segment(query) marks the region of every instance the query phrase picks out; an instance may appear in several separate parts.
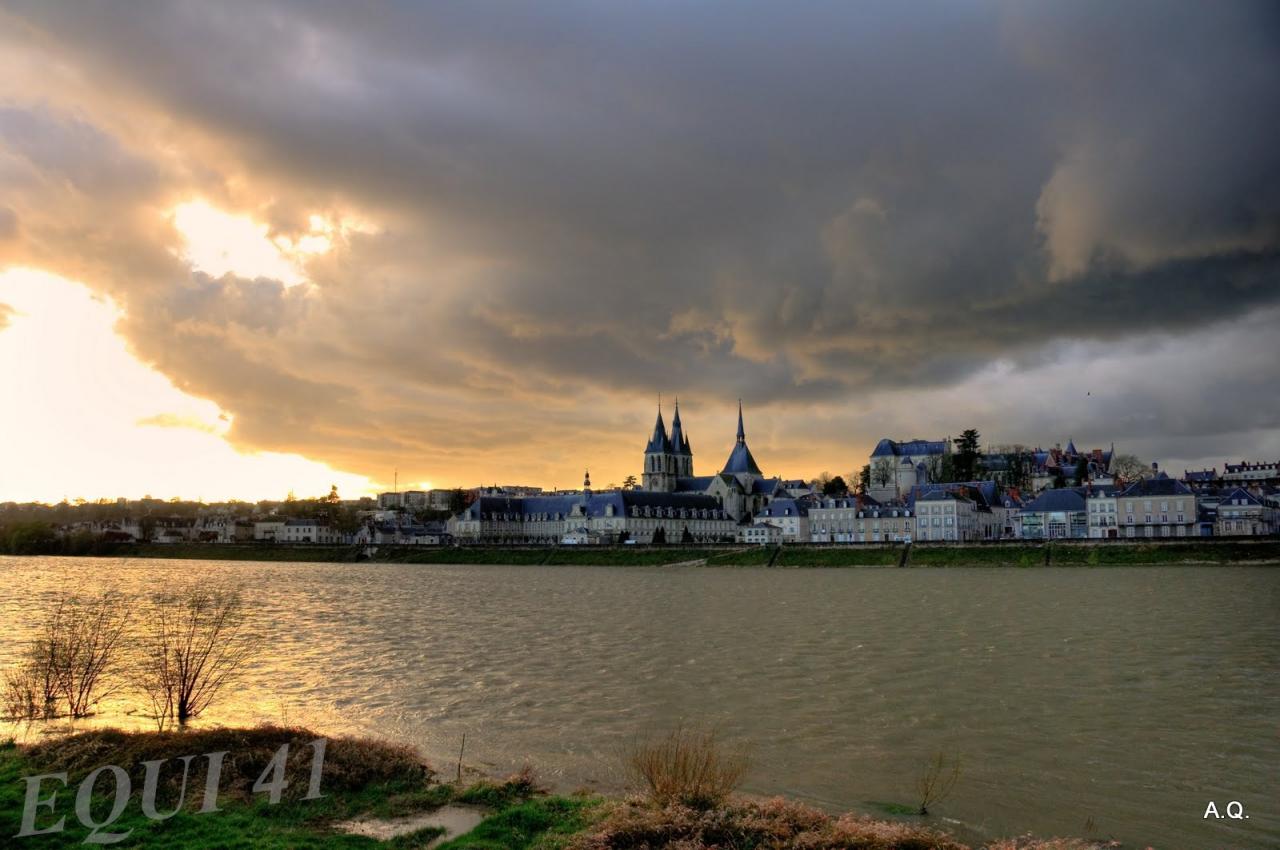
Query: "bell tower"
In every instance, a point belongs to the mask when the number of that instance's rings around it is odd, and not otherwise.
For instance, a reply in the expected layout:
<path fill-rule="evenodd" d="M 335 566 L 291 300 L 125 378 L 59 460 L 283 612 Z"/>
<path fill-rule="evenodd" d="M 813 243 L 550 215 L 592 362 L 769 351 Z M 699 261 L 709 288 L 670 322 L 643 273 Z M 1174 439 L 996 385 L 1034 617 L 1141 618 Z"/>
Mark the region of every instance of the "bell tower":
<path fill-rule="evenodd" d="M 658 412 L 653 433 L 645 449 L 645 462 L 642 480 L 642 489 L 648 491 L 673 492 L 676 488 L 676 480 L 678 472 L 678 456 L 674 445 L 667 432 L 661 410 L 661 402 L 659 398 Z"/>

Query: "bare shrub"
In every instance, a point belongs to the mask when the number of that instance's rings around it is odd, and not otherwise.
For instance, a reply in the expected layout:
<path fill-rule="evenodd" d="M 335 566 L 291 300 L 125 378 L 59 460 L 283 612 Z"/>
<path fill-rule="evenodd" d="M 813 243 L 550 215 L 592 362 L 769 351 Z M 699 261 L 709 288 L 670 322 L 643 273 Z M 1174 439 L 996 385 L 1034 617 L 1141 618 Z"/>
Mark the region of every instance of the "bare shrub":
<path fill-rule="evenodd" d="M 69 595 L 60 596 L 46 615 L 37 637 L 32 642 L 18 668 L 6 673 L 3 705 L 6 716 L 18 719 L 50 718 L 64 713 L 73 717 L 87 717 L 100 700 L 113 691 L 104 689 L 105 675 L 116 660 L 127 621 L 127 609 L 121 594 L 108 592 L 88 600 Z"/>
<path fill-rule="evenodd" d="M 681 724 L 664 734 L 637 739 L 623 755 L 624 767 L 630 776 L 646 789 L 651 800 L 661 805 L 676 803 L 698 810 L 709 809 L 721 803 L 739 786 L 749 767 L 749 759 L 744 749 L 725 749 L 715 728 L 698 729 Z"/>
<path fill-rule="evenodd" d="M 4 673 L 4 688 L 0 703 L 4 718 L 14 720 L 33 720 L 55 716 L 57 694 L 43 687 L 43 671 L 37 669 L 35 664 L 26 662 Z"/>
<path fill-rule="evenodd" d="M 107 687 L 104 674 L 114 665 L 128 621 L 128 609 L 125 598 L 120 593 L 108 592 L 88 601 L 73 600 L 67 608 L 64 630 L 64 654 L 60 672 L 62 691 L 68 712 L 73 717 L 87 716 L 102 699 L 119 689 L 119 682 Z"/>
<path fill-rule="evenodd" d="M 938 751 L 925 767 L 916 782 L 916 790 L 920 800 L 919 815 L 928 815 L 928 806 L 941 801 L 947 797 L 953 789 L 960 775 L 961 763 L 958 752 L 948 758 L 942 751 Z"/>
<path fill-rule="evenodd" d="M 183 724 L 205 710 L 225 686 L 236 679 L 244 665 L 258 652 L 258 640 L 246 629 L 247 617 L 241 594 L 235 590 L 192 587 L 183 591 L 157 594 L 153 597 L 144 619 L 140 683 L 150 701 L 158 727 L 162 729 L 171 722 Z"/>
<path fill-rule="evenodd" d="M 1110 841 L 1099 841 L 1071 838 L 1059 838 L 1039 839 L 1029 836 L 1005 839 L 984 845 L 983 850 L 1107 850 L 1121 847 L 1120 842 Z"/>
<path fill-rule="evenodd" d="M 662 847 L 686 850 L 713 850 L 727 848 L 795 848 L 805 850 L 970 850 L 947 834 L 919 826 L 877 820 L 848 814 L 836 817 L 796 802 L 780 799 L 761 801 L 730 802 L 710 810 L 697 810 L 677 803 L 661 807 L 629 801 L 608 803 L 604 816 L 588 829 L 570 838 L 565 850 L 647 850 Z"/>

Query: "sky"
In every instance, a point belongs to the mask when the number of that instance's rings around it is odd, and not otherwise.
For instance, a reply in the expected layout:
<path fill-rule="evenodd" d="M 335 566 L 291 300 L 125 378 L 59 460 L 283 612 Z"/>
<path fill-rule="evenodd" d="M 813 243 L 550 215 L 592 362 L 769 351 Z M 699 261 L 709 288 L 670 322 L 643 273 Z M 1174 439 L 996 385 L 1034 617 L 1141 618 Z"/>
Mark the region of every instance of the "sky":
<path fill-rule="evenodd" d="M 698 475 L 718 471 L 733 444 L 737 399 L 743 399 L 748 440 L 765 473 L 793 477 L 855 472 L 881 437 L 941 439 L 973 426 L 988 444 L 1110 446 L 1173 470 L 1280 457 L 1280 5 L 1243 2 L 528 3 L 155 2 L 0 2 L 0 500 L 109 497 L 263 498 L 399 488 L 507 483 L 571 488 L 588 468 L 597 488 L 639 474 L 660 393 L 668 422 L 677 395 Z"/>

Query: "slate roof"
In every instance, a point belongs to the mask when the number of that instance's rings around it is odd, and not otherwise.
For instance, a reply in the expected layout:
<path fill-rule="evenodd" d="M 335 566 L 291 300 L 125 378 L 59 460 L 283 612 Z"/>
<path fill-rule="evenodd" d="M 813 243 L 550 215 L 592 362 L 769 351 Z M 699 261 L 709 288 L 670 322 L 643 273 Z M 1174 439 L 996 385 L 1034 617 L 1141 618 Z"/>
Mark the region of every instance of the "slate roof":
<path fill-rule="evenodd" d="M 746 444 L 741 402 L 739 408 L 736 442 L 723 468 L 721 473 L 734 475 L 741 474 L 763 475 L 759 467 Z"/>
<path fill-rule="evenodd" d="M 976 491 L 976 493 L 970 493 L 969 497 L 976 501 L 990 506 L 996 504 L 998 497 L 998 483 L 990 480 L 977 481 L 954 483 L 928 483 L 914 486 L 908 494 L 907 499 L 909 504 L 925 495 L 940 492 L 945 493 L 959 488 L 968 491 Z"/>
<path fill-rule="evenodd" d="M 1078 488 L 1057 488 L 1045 490 L 1033 500 L 1023 506 L 1022 512 L 1027 513 L 1052 512 L 1082 512 L 1086 510 L 1085 498 Z"/>
<path fill-rule="evenodd" d="M 916 439 L 900 442 L 885 438 L 879 441 L 871 454 L 872 458 L 891 456 L 914 456 L 943 454 L 946 450 L 946 441 L 932 441 Z"/>
<path fill-rule="evenodd" d="M 677 491 L 692 492 L 690 491 L 704 492 L 710 485 L 716 476 L 706 476 L 678 477 L 676 487 Z"/>
<path fill-rule="evenodd" d="M 691 455 L 691 448 L 686 434 L 684 434 L 679 412 L 678 399 L 675 405 L 670 442 L 675 453 L 683 455 Z"/>
<path fill-rule="evenodd" d="M 645 449 L 645 454 L 660 453 L 670 453 L 672 450 L 672 443 L 667 433 L 665 425 L 660 408 L 659 408 L 655 424 L 653 433 Z"/>
<path fill-rule="evenodd" d="M 1240 464 L 1224 463 L 1225 471 L 1229 473 L 1238 473 L 1246 471 L 1254 471 L 1275 470 L 1280 468 L 1280 462 L 1253 462 L 1243 461 Z"/>
<path fill-rule="evenodd" d="M 1162 474 L 1160 477 L 1135 481 L 1122 492 L 1120 496 L 1127 497 L 1194 495 L 1188 486 L 1182 482 Z"/>
<path fill-rule="evenodd" d="M 1244 500 L 1244 505 L 1255 506 L 1260 506 L 1262 503 L 1259 498 L 1249 491 L 1238 486 L 1221 497 L 1220 505 L 1229 505 L 1237 504 L 1237 500 Z"/>
<path fill-rule="evenodd" d="M 746 473 L 757 475 L 763 474 L 751 453 L 745 442 L 737 442 L 725 463 L 722 472 L 729 474 L 737 474 Z"/>
<path fill-rule="evenodd" d="M 529 497 L 480 497 L 460 515 L 472 520 L 490 517 L 495 514 L 506 515 L 522 521 L 535 514 L 549 515 L 553 520 L 568 518 L 575 508 L 585 502 L 587 516 L 605 516 L 608 507 L 613 506 L 615 516 L 629 514 L 632 507 L 683 510 L 714 510 L 720 519 L 723 515 L 722 506 L 714 496 L 698 493 L 673 493 L 636 490 L 597 492 L 585 497 L 581 494 Z"/>
<path fill-rule="evenodd" d="M 776 498 L 769 505 L 759 512 L 759 516 L 779 517 L 778 518 L 790 516 L 794 517 L 807 516 L 811 504 L 805 499 L 798 500 L 789 498 Z"/>
<path fill-rule="evenodd" d="M 779 479 L 755 479 L 752 483 L 752 493 L 772 495 L 780 490 L 784 490 Z"/>

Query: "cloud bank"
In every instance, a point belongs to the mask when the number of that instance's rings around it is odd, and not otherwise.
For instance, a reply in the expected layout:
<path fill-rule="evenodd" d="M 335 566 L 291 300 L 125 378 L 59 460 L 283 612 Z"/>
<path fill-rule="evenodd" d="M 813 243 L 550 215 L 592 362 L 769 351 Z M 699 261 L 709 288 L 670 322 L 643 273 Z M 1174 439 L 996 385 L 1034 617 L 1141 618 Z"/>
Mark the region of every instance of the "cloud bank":
<path fill-rule="evenodd" d="M 744 397 L 766 471 L 799 475 L 856 468 L 878 436 L 933 436 L 974 425 L 995 440 L 1112 439 L 1148 456 L 1187 461 L 1278 450 L 1275 350 L 1280 280 L 1280 11 L 1269 3 L 757 4 L 379 5 L 377 13 L 339 3 L 62 5 L 7 2 L 0 20 L 0 263 L 46 268 L 109 294 L 126 312 L 119 328 L 138 357 L 234 416 L 229 438 L 247 448 L 295 452 L 378 478 L 397 466 L 407 477 L 466 484 L 497 479 L 567 484 L 592 463 L 610 480 L 635 472 L 657 392 L 680 392 L 705 472 L 731 439 L 731 400 Z M 200 271 L 187 261 L 170 211 L 195 198 L 267 224 L 271 236 L 294 241 L 319 217 L 333 225 L 329 250 L 305 259 L 306 284 Z"/>

